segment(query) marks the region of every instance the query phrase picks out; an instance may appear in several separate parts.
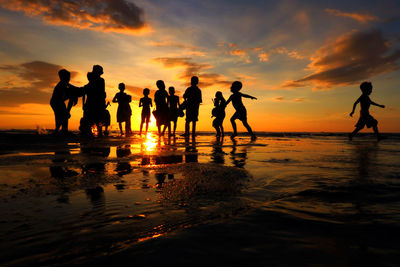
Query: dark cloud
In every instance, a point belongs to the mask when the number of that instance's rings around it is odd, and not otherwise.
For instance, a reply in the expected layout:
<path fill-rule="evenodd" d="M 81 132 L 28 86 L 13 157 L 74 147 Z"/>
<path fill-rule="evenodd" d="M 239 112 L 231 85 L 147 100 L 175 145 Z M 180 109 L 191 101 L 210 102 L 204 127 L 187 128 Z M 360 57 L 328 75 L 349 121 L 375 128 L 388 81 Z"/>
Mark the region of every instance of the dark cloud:
<path fill-rule="evenodd" d="M 334 42 L 326 45 L 319 49 L 311 58 L 312 62 L 308 66 L 314 73 L 298 80 L 285 82 L 282 87 L 302 87 L 312 83 L 316 89 L 329 89 L 333 86 L 341 86 L 354 84 L 380 74 L 394 71 L 400 68 L 397 61 L 400 57 L 400 51 L 396 50 L 392 51 L 390 43 L 384 39 L 380 30 L 372 30 L 374 31 L 362 32 L 355 31 L 340 37 Z"/>
<path fill-rule="evenodd" d="M 0 85 L 0 106 L 17 106 L 21 104 L 28 103 L 48 104 L 50 100 L 53 88 L 59 80 L 58 75 L 58 71 L 63 68 L 62 66 L 40 61 L 34 61 L 18 65 L 1 65 L 0 70 L 4 73 L 8 72 L 12 75 L 6 80 L 3 86 Z M 76 76 L 78 72 L 71 72 L 71 78 Z"/>
<path fill-rule="evenodd" d="M 112 31 L 129 33 L 141 31 L 149 28 L 145 23 L 143 19 L 144 12 L 141 8 L 137 7 L 134 3 L 123 0 L 34 0 L 0 0 L 0 5 L 4 8 L 23 12 L 29 16 L 41 17 L 46 22 L 50 24 L 63 25 L 79 28 L 108 31 Z"/>
<path fill-rule="evenodd" d="M 164 67 L 169 68 L 180 67 L 184 67 L 184 70 L 178 75 L 178 79 L 186 85 L 190 85 L 190 80 L 192 76 L 199 76 L 199 87 L 208 87 L 217 85 L 224 86 L 229 86 L 232 82 L 225 79 L 225 77 L 220 74 L 214 73 L 208 73 L 203 70 L 212 68 L 212 66 L 208 64 L 204 63 L 197 63 L 192 61 L 191 58 L 169 58 L 155 58 L 154 61 L 161 63 Z"/>

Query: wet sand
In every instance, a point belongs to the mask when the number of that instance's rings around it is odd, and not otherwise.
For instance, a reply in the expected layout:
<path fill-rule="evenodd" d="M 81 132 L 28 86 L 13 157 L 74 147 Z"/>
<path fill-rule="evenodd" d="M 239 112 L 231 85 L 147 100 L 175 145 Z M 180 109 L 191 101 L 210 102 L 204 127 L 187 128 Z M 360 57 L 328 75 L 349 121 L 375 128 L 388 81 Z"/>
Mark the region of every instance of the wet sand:
<path fill-rule="evenodd" d="M 199 135 L 194 142 L 178 138 L 170 143 L 151 134 L 146 137 L 119 138 L 115 136 L 94 140 L 84 140 L 75 135 L 64 139 L 21 131 L 0 133 L 0 207 L 3 215 L 0 221 L 1 237 L 0 263 L 5 266 L 22 265 L 121 264 L 125 261 L 143 265 L 166 264 L 209 264 L 230 265 L 234 264 L 291 265 L 295 264 L 318 265 L 374 265 L 395 266 L 400 257 L 398 241 L 400 237 L 400 136 L 392 135 L 381 143 L 376 143 L 371 135 L 361 136 L 351 143 L 341 134 L 263 134 L 254 142 L 242 135 L 234 142 L 228 138 L 219 143 L 213 135 L 204 133 Z"/>

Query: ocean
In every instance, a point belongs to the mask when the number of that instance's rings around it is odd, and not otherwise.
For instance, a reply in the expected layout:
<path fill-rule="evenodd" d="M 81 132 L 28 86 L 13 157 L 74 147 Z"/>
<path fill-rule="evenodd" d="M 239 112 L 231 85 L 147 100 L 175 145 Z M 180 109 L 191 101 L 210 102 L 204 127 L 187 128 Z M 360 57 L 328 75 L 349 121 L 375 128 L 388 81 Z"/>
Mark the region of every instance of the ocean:
<path fill-rule="evenodd" d="M 86 140 L 75 135 L 64 139 L 28 131 L 2 131 L 0 135 L 0 233 L 1 237 L 0 262 L 1 266 L 30 265 L 78 265 L 131 263 L 145 265 L 265 265 L 398 266 L 400 259 L 400 134 L 384 134 L 387 138 L 378 143 L 372 134 L 362 134 L 349 141 L 344 133 L 258 133 L 257 141 L 251 141 L 249 136 L 241 135 L 233 141 L 228 136 L 219 141 L 213 133 L 199 133 L 194 141 L 178 136 L 175 140 L 159 139 L 153 132 L 141 138 L 136 134 L 129 138 L 122 138 L 114 134 L 106 138 Z"/>

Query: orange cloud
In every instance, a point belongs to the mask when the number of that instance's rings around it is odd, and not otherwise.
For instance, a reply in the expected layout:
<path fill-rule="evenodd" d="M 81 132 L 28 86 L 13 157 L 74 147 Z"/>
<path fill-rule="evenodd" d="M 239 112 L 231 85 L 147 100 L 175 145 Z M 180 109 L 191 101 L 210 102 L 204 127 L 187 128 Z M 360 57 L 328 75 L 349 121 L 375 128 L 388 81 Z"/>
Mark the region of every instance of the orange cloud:
<path fill-rule="evenodd" d="M 198 47 L 191 45 L 184 44 L 168 40 L 166 40 L 159 42 L 151 41 L 150 44 L 151 46 L 160 47 L 173 47 L 180 48 L 184 50 L 184 54 L 188 55 L 201 56 L 205 56 L 207 53 Z"/>
<path fill-rule="evenodd" d="M 4 8 L 23 12 L 27 15 L 33 17 L 41 17 L 46 22 L 50 24 L 70 26 L 77 28 L 106 31 L 120 32 L 125 33 L 140 33 L 151 29 L 143 20 L 143 10 L 135 5 L 134 3 L 123 0 L 99 0 L 85 1 L 71 0 L 67 1 L 61 0 L 37 0 L 33 1 L 17 0 L 0 0 L 0 5 Z"/>
<path fill-rule="evenodd" d="M 52 91 L 54 87 L 59 80 L 58 76 L 58 72 L 62 67 L 62 66 L 40 61 L 34 61 L 18 65 L 4 65 L 0 66 L 0 70 L 11 73 L 14 80 L 9 80 L 5 82 L 5 85 L 0 87 L 0 106 L 17 106 L 26 103 L 31 103 L 48 104 L 50 100 Z M 71 74 L 71 79 L 79 73 L 72 71 Z"/>
<path fill-rule="evenodd" d="M 231 84 L 232 82 L 225 79 L 225 77 L 220 74 L 214 73 L 204 73 L 202 70 L 212 68 L 212 66 L 208 64 L 204 63 L 199 63 L 193 62 L 191 58 L 173 58 L 167 57 L 165 58 L 155 58 L 154 61 L 160 63 L 167 68 L 184 67 L 184 71 L 178 75 L 178 79 L 182 81 L 186 85 L 190 84 L 190 78 L 193 76 L 199 76 L 199 86 L 204 87 L 208 87 L 214 85 L 219 85 L 226 86 Z"/>
<path fill-rule="evenodd" d="M 281 87 L 302 87 L 312 83 L 315 85 L 314 89 L 329 89 L 333 86 L 338 85 L 340 86 L 353 84 L 382 73 L 391 72 L 400 68 L 397 61 L 400 57 L 400 50 L 391 51 L 391 45 L 384 39 L 380 30 L 372 30 L 374 31 L 362 32 L 354 31 L 339 37 L 336 41 L 327 44 L 319 49 L 311 59 L 312 62 L 307 66 L 313 73 L 303 78 L 297 80 L 285 82 Z"/>
<path fill-rule="evenodd" d="M 375 16 L 368 14 L 353 13 L 345 12 L 339 10 L 331 9 L 328 8 L 324 10 L 326 11 L 326 12 L 335 16 L 345 17 L 350 18 L 356 20 L 361 23 L 366 23 L 370 21 L 379 21 L 379 18 Z"/>

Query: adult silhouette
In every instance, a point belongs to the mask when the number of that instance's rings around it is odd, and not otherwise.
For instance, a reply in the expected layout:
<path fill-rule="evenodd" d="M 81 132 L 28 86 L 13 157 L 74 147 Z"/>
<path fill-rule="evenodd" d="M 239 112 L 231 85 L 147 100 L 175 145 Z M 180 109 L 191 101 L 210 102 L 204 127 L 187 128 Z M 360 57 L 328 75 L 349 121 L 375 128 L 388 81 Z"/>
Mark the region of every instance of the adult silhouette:
<path fill-rule="evenodd" d="M 199 80 L 197 76 L 193 76 L 191 79 L 191 87 L 187 88 L 183 96 L 183 97 L 185 101 L 186 111 L 185 134 L 186 137 L 189 137 L 190 132 L 189 127 L 190 129 L 190 122 L 192 122 L 192 136 L 195 136 L 196 126 L 196 122 L 198 121 L 199 107 L 200 103 L 202 103 L 202 95 L 201 91 L 198 87 Z"/>

